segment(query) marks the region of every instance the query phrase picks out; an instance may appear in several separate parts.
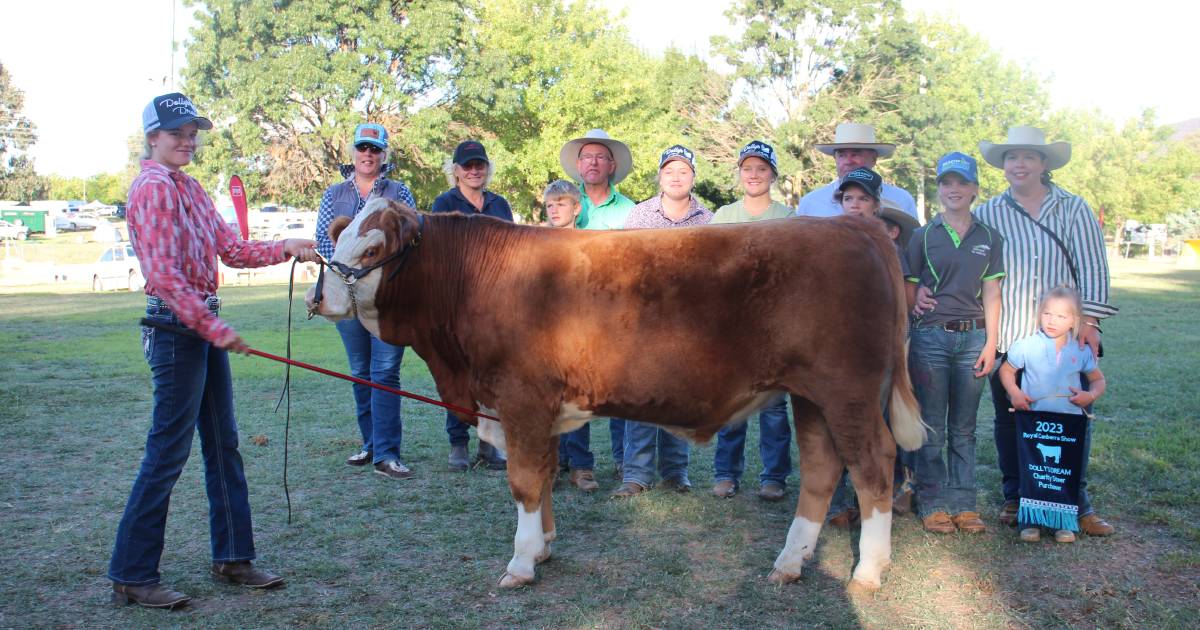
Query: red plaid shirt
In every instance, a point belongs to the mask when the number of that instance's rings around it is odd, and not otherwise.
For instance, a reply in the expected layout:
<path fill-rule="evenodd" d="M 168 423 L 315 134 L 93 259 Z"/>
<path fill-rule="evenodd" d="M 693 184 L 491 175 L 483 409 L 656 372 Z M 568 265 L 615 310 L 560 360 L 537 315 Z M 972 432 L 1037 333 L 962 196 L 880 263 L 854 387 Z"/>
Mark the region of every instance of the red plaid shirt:
<path fill-rule="evenodd" d="M 133 181 L 128 197 L 127 216 L 131 240 L 146 281 L 144 293 L 163 299 L 184 325 L 195 330 L 208 340 L 216 342 L 230 327 L 208 310 L 204 298 L 215 293 L 218 287 L 217 255 L 229 266 L 239 268 L 264 266 L 286 261 L 282 242 L 241 241 L 238 234 L 224 222 L 198 181 L 182 172 L 173 172 L 153 160 L 141 160 L 142 171 Z"/>

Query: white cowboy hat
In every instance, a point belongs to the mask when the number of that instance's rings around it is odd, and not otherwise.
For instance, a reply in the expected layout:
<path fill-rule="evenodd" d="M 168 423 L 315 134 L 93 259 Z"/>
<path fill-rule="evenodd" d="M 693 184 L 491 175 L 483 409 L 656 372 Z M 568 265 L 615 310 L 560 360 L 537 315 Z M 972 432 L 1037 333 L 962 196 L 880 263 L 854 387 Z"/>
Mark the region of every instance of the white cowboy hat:
<path fill-rule="evenodd" d="M 986 141 L 979 142 L 979 149 L 985 161 L 992 166 L 1004 169 L 1004 155 L 1007 151 L 1017 149 L 1027 149 L 1041 153 L 1045 158 L 1046 169 L 1050 171 L 1060 168 L 1068 163 L 1071 158 L 1071 145 L 1067 142 L 1046 143 L 1044 130 L 1035 127 L 1023 126 L 1009 127 L 1007 142 L 1003 144 L 996 144 Z"/>
<path fill-rule="evenodd" d="M 577 182 L 582 181 L 582 177 L 577 167 L 577 161 L 581 148 L 588 144 L 602 144 L 610 150 L 616 163 L 616 168 L 611 180 L 613 184 L 621 182 L 632 171 L 633 161 L 631 152 L 627 145 L 617 140 L 613 139 L 602 129 L 592 129 L 583 136 L 569 141 L 560 149 L 560 163 L 565 173 Z"/>
<path fill-rule="evenodd" d="M 880 217 L 896 223 L 901 228 L 901 232 L 899 236 L 899 243 L 902 248 L 906 248 L 909 241 L 914 231 L 920 227 L 918 220 L 910 214 L 901 209 L 897 203 L 887 198 L 881 199 L 881 206 Z"/>
<path fill-rule="evenodd" d="M 815 148 L 822 153 L 833 156 L 837 149 L 867 149 L 876 151 L 879 158 L 886 158 L 891 156 L 896 148 L 894 144 L 876 142 L 875 129 L 870 125 L 855 123 L 841 123 L 836 127 L 834 143 L 816 144 Z"/>

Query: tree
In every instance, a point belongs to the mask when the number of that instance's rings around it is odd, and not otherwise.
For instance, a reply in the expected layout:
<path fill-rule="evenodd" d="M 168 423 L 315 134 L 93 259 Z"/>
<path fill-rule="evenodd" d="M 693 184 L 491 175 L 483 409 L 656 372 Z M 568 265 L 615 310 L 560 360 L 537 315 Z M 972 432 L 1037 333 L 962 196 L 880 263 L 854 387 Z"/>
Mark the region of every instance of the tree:
<path fill-rule="evenodd" d="M 444 134 L 447 119 L 436 106 L 444 96 L 435 92 L 456 62 L 463 13 L 471 6 L 448 0 L 427 0 L 417 3 L 394 0 L 355 0 L 331 3 L 321 0 L 206 0 L 197 14 L 199 24 L 193 31 L 184 78 L 185 89 L 217 124 L 197 158 L 197 174 L 212 187 L 223 174 L 241 174 L 254 201 L 270 200 L 313 207 L 323 188 L 339 179 L 336 166 L 346 159 L 354 127 L 365 120 L 384 124 L 392 134 L 392 160 L 404 181 L 427 181 L 438 157 L 430 154 L 429 145 Z"/>
<path fill-rule="evenodd" d="M 23 116 L 24 93 L 13 84 L 7 70 L 0 63 L 0 198 L 11 199 L 26 202 L 44 195 L 46 186 L 45 181 L 35 173 L 32 160 L 24 153 L 37 141 L 36 128 L 31 121 Z M 21 152 L 10 155 L 11 150 Z"/>

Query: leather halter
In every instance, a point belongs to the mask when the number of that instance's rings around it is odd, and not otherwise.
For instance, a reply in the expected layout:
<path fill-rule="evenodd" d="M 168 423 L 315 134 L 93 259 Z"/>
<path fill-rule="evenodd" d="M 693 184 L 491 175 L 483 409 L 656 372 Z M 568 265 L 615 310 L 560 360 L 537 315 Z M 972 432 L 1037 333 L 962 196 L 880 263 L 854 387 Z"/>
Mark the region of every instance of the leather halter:
<path fill-rule="evenodd" d="M 380 261 L 366 267 L 356 268 L 340 262 L 326 259 L 322 256 L 321 267 L 315 287 L 313 301 L 308 313 L 308 318 L 315 316 L 323 297 L 323 290 L 324 272 L 326 267 L 343 281 L 349 294 L 351 302 L 351 315 L 357 316 L 357 301 L 354 288 L 358 281 L 373 271 L 396 259 L 398 263 L 389 275 L 388 280 L 392 280 L 402 267 L 404 262 L 413 249 L 420 245 L 422 238 L 424 223 L 424 215 L 417 212 L 418 226 L 417 232 L 411 240 L 402 247 Z"/>

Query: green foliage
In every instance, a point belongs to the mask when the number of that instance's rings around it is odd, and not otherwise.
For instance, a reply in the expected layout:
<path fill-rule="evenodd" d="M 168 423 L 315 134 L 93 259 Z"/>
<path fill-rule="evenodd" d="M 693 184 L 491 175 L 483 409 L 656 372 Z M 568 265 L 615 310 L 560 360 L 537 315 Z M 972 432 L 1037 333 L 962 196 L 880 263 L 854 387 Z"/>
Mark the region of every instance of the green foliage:
<path fill-rule="evenodd" d="M 331 3 L 319 0 L 280 2 L 272 0 L 207 0 L 197 12 L 198 22 L 188 54 L 185 88 L 203 111 L 220 124 L 208 137 L 206 150 L 197 157 L 197 174 L 210 188 L 232 173 L 241 174 L 254 202 L 268 200 L 313 207 L 323 188 L 339 179 L 336 166 L 345 158 L 355 124 L 367 121 L 383 123 L 394 136 L 392 160 L 398 167 L 398 178 L 422 181 L 429 175 L 413 177 L 417 171 L 429 171 L 441 156 L 430 153 L 430 131 L 445 130 L 437 113 L 437 90 L 445 86 L 446 71 L 454 67 L 456 56 L 466 51 L 460 38 L 462 15 L 471 6 L 445 0 L 428 0 L 418 3 L 366 0 Z"/>
<path fill-rule="evenodd" d="M 36 128 L 31 121 L 23 116 L 24 92 L 11 83 L 11 76 L 0 62 L 0 198 L 17 200 L 23 202 L 42 197 L 45 192 L 46 182 L 35 173 L 31 158 L 24 154 L 37 140 Z M 23 152 L 8 155 L 13 150 Z"/>
<path fill-rule="evenodd" d="M 1200 239 L 1200 209 L 1193 208 L 1180 212 L 1168 215 L 1166 221 L 1168 228 L 1168 233 L 1173 237 L 1185 240 Z"/>

